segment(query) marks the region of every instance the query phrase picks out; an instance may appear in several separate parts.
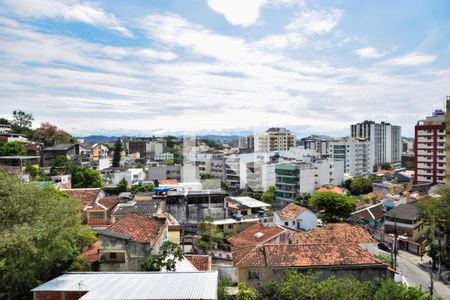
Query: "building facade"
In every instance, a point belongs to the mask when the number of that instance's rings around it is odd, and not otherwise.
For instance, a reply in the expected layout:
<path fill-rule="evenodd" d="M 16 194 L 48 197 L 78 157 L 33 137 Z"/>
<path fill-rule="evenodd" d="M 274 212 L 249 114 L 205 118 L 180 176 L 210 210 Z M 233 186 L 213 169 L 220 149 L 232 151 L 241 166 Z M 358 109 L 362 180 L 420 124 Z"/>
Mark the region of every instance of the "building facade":
<path fill-rule="evenodd" d="M 443 110 L 435 110 L 431 116 L 428 116 L 423 120 L 418 121 L 415 127 L 415 144 L 414 148 L 416 160 L 415 169 L 415 182 L 420 183 L 445 184 L 446 166 L 446 136 L 445 129 L 446 115 Z"/>
<path fill-rule="evenodd" d="M 378 166 L 384 163 L 389 163 L 395 166 L 400 166 L 402 145 L 401 140 L 401 127 L 384 122 L 378 123 L 371 121 L 364 121 L 364 122 L 351 125 L 351 137 L 356 138 L 363 138 L 370 142 L 371 146 L 371 158 L 373 166 Z"/>
<path fill-rule="evenodd" d="M 269 128 L 266 132 L 260 135 L 255 136 L 254 146 L 256 152 L 284 151 L 289 149 L 295 146 L 295 138 L 289 130 L 285 128 Z"/>
<path fill-rule="evenodd" d="M 329 152 L 330 156 L 334 159 L 340 160 L 344 160 L 344 172 L 353 176 L 359 176 L 371 173 L 373 170 L 373 161 L 371 158 L 371 143 L 362 139 L 346 138 L 348 139 L 342 139 L 331 141 L 329 144 Z"/>

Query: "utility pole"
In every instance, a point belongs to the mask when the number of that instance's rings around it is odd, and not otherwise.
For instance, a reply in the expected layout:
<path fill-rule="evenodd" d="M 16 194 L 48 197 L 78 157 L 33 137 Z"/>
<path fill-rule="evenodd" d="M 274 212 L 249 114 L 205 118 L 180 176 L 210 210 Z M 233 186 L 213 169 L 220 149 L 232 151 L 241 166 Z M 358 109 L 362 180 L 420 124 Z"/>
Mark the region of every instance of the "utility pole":
<path fill-rule="evenodd" d="M 394 254 L 394 265 L 393 267 L 396 271 L 397 263 L 397 252 L 398 254 L 397 245 L 397 237 L 398 239 L 397 224 L 396 215 L 394 215 L 394 244 L 392 248 L 393 248 Z"/>
<path fill-rule="evenodd" d="M 433 283 L 434 277 L 433 279 L 433 274 L 432 265 L 430 268 L 430 293 L 431 299 L 433 298 L 434 282 Z"/>

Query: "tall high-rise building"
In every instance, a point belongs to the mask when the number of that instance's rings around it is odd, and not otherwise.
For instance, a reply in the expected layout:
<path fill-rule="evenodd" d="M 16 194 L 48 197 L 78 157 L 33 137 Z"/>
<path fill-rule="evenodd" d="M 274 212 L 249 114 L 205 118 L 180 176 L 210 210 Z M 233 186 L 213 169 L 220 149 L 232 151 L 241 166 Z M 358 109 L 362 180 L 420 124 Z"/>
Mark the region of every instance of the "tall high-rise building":
<path fill-rule="evenodd" d="M 446 135 L 445 131 L 446 127 L 446 113 L 440 109 L 434 111 L 432 115 L 427 117 L 423 120 L 418 121 L 415 127 L 415 155 L 416 159 L 415 176 L 415 182 L 420 183 L 424 183 L 441 184 L 445 183 L 446 165 Z"/>
<path fill-rule="evenodd" d="M 371 143 L 364 139 L 352 138 L 346 138 L 334 140 L 329 142 L 329 149 L 328 153 L 331 158 L 336 159 L 344 160 L 344 172 L 350 174 L 354 176 L 359 176 L 369 174 L 373 171 L 373 166 L 371 156 Z"/>
<path fill-rule="evenodd" d="M 284 128 L 270 128 L 262 134 L 255 136 L 254 143 L 255 151 L 258 152 L 285 151 L 295 146 L 295 138 L 289 130 Z"/>
<path fill-rule="evenodd" d="M 371 143 L 371 157 L 373 166 L 378 166 L 384 163 L 389 163 L 395 166 L 399 166 L 401 162 L 401 126 L 392 125 L 384 122 L 378 123 L 371 121 L 364 121 L 364 122 L 351 125 L 351 136 L 354 138 L 363 138 Z"/>

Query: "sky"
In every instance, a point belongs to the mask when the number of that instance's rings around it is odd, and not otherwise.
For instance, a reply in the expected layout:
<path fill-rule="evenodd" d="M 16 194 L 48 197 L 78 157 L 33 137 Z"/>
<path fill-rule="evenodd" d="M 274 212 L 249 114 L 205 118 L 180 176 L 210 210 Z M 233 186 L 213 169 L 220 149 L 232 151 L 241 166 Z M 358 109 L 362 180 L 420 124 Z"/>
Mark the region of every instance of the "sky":
<path fill-rule="evenodd" d="M 0 117 L 10 118 L 12 110 L 21 110 L 32 113 L 35 118 L 34 127 L 47 120 L 75 135 L 103 134 L 108 135 L 216 134 L 253 132 L 274 126 L 288 127 L 297 135 L 322 134 L 333 136 L 349 136 L 350 124 L 368 119 L 401 125 L 403 136 L 413 136 L 415 123 L 436 109 L 444 108 L 446 95 L 450 95 L 450 2 L 446 0 L 422 1 L 407 0 L 389 1 L 332 0 L 326 1 L 288 0 L 140 0 L 79 1 L 75 0 L 0 0 Z"/>

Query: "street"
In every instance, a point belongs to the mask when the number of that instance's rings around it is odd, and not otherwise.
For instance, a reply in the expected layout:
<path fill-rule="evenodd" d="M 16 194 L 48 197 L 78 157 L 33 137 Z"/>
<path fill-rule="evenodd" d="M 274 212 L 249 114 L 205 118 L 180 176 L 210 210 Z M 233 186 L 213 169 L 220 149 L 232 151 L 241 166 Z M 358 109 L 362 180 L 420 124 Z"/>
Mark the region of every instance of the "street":
<path fill-rule="evenodd" d="M 430 275 L 428 269 L 425 269 L 418 264 L 424 263 L 428 264 L 430 260 L 429 256 L 424 255 L 422 262 L 420 257 L 405 251 L 400 250 L 397 259 L 397 271 L 403 276 L 405 280 L 407 285 L 419 287 L 423 289 L 428 291 L 430 286 Z M 439 280 L 435 279 L 434 284 L 434 296 L 440 296 L 446 299 L 450 299 L 450 287 Z M 371 249 L 375 255 L 379 255 L 390 256 L 390 253 L 384 251 L 377 248 Z"/>

